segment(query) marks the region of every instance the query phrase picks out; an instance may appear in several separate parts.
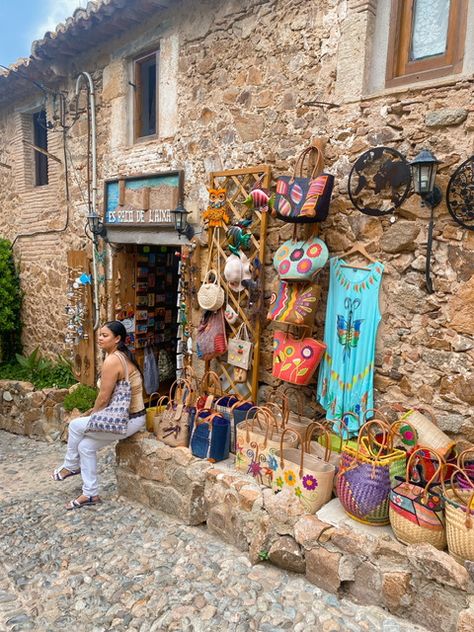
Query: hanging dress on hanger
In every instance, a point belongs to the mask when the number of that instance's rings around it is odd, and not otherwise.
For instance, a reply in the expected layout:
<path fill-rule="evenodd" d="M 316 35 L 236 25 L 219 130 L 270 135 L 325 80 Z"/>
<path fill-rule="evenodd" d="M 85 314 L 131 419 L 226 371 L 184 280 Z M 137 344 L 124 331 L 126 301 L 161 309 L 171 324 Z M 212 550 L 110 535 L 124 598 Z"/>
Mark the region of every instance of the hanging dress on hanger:
<path fill-rule="evenodd" d="M 373 386 L 375 345 L 378 326 L 381 319 L 379 308 L 379 292 L 384 266 L 378 261 L 367 265 L 367 270 L 341 266 L 347 263 L 342 258 L 331 258 L 330 263 L 330 280 L 326 316 L 324 341 L 327 346 L 326 352 L 320 368 L 317 391 L 317 399 L 327 412 L 327 419 L 336 422 L 341 419 L 346 412 L 354 412 L 362 422 L 365 411 L 373 408 Z M 351 435 L 357 434 L 358 429 L 356 419 L 348 415 L 344 420 L 348 426 Z M 336 431 L 341 427 L 334 423 Z"/>

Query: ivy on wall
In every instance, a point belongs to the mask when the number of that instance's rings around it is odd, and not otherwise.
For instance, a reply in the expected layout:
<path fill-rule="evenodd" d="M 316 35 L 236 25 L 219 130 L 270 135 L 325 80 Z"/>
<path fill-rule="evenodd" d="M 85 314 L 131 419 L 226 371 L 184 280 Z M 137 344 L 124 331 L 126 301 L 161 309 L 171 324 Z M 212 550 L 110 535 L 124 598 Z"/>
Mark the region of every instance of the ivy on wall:
<path fill-rule="evenodd" d="M 15 268 L 11 244 L 8 240 L 0 238 L 0 362 L 6 362 L 15 357 L 15 354 L 21 352 L 21 316 L 22 294 L 19 277 Z"/>

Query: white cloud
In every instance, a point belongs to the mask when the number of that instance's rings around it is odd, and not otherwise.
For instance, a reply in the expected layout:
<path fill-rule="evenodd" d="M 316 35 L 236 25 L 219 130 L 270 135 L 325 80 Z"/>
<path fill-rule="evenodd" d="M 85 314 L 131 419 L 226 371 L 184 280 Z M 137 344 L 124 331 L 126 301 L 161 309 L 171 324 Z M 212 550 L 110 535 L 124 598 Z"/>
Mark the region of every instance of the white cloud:
<path fill-rule="evenodd" d="M 38 26 L 34 28 L 33 39 L 42 39 L 47 31 L 54 31 L 56 27 L 59 23 L 63 22 L 75 12 L 73 11 L 79 7 L 85 7 L 87 4 L 87 0 L 46 0 L 45 5 L 45 17 L 42 22 Z"/>

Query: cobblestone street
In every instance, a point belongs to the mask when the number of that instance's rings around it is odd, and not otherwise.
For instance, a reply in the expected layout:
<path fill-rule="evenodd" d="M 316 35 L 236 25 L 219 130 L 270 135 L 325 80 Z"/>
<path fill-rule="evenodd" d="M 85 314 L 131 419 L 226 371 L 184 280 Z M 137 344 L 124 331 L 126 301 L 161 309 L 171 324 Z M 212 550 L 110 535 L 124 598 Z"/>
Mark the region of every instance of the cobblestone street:
<path fill-rule="evenodd" d="M 33 630 L 52 632 L 67 630 L 98 632 L 109 630 L 150 632 L 163 630 L 196 631 L 204 630 L 277 632 L 281 630 L 335 632 L 363 631 L 412 632 L 422 629 L 400 621 L 375 607 L 361 607 L 323 592 L 296 575 L 288 574 L 264 564 L 252 567 L 245 555 L 209 535 L 204 529 L 185 526 L 166 516 L 116 497 L 113 450 L 101 455 L 103 505 L 68 512 L 62 506 L 80 492 L 79 476 L 59 484 L 49 480 L 49 471 L 61 462 L 64 446 L 37 442 L 0 431 L 0 630 L 16 631 Z"/>

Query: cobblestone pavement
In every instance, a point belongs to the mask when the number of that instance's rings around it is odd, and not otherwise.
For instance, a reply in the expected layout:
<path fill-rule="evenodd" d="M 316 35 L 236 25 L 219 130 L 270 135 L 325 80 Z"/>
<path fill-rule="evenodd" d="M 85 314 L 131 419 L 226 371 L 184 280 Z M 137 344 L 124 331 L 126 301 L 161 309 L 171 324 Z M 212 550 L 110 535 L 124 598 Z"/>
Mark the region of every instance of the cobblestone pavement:
<path fill-rule="evenodd" d="M 50 470 L 61 462 L 64 446 L 37 442 L 0 431 L 0 631 L 35 630 L 49 632 L 64 630 L 99 632 L 110 630 L 147 632 L 162 631 L 198 632 L 208 630 L 231 632 L 277 632 L 286 630 L 324 632 L 353 631 L 412 632 L 422 629 L 399 621 L 377 608 L 357 606 L 348 601 L 341 601 L 306 582 L 302 577 L 286 573 L 265 564 L 252 567 L 244 554 L 214 538 L 203 528 L 188 527 L 169 517 L 116 497 L 113 451 L 103 452 L 101 462 L 104 504 L 69 512 L 63 510 L 63 503 L 81 492 L 79 476 L 58 484 L 48 479 Z"/>

